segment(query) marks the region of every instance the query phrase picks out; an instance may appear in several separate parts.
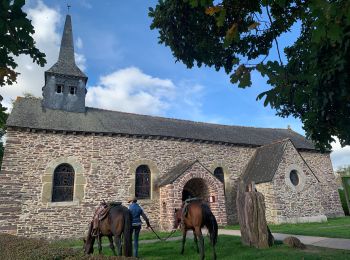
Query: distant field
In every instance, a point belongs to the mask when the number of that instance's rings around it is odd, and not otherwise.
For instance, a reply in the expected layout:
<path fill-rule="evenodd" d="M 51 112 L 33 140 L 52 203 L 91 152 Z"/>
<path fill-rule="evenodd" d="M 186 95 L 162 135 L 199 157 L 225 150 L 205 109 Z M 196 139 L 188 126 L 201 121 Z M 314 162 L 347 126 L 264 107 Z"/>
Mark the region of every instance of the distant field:
<path fill-rule="evenodd" d="M 308 223 L 292 224 L 270 225 L 269 226 L 272 232 L 278 233 L 282 233 L 299 235 L 316 236 L 338 238 L 350 238 L 350 218 L 348 215 L 347 217 L 337 218 L 330 218 L 327 222 L 317 223 Z M 231 226 L 226 226 L 225 229 L 233 229 L 238 230 L 240 226 L 236 225 Z"/>

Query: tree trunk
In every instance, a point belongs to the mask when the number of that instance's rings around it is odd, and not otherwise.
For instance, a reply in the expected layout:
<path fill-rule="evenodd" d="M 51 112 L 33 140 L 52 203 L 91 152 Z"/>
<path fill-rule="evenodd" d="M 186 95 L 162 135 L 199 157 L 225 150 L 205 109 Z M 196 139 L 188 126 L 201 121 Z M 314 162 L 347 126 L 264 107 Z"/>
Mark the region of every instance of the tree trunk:
<path fill-rule="evenodd" d="M 260 192 L 256 192 L 254 188 L 249 191 L 246 191 L 246 186 L 242 181 L 238 186 L 237 196 L 236 205 L 237 203 L 238 218 L 240 226 L 242 243 L 249 246 L 253 246 L 257 248 L 267 248 L 273 245 L 274 240 L 272 235 L 267 225 L 265 214 L 264 196 Z"/>

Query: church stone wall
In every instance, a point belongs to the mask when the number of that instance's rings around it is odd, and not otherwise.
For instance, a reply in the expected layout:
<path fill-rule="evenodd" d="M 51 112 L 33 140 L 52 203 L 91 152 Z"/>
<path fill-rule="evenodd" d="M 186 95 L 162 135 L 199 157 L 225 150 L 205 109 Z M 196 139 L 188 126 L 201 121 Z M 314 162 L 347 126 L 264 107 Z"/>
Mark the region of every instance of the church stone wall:
<path fill-rule="evenodd" d="M 331 161 L 329 153 L 303 152 L 300 152 L 302 156 L 315 174 L 316 174 L 320 181 L 320 188 L 322 191 L 322 198 L 321 202 L 323 207 L 325 210 L 325 215 L 328 217 L 336 217 L 345 216 L 341 205 L 338 191 L 338 187 L 335 176 L 333 170 Z"/>
<path fill-rule="evenodd" d="M 152 171 L 152 199 L 138 201 L 151 220 L 152 225 L 159 227 L 161 215 L 160 189 L 154 185 L 160 177 L 183 160 L 199 160 L 206 169 L 213 169 L 218 165 L 224 166 L 225 174 L 225 191 L 227 224 L 236 223 L 235 192 L 236 181 L 254 153 L 254 148 L 215 144 L 202 142 L 180 141 L 172 139 L 141 138 L 129 136 L 78 135 L 37 131 L 21 131 L 9 129 L 2 169 L 0 176 L 0 231 L 24 236 L 41 237 L 43 233 L 48 238 L 79 237 L 84 235 L 95 208 L 102 199 L 122 201 L 125 206 L 128 198 L 134 194 L 135 168 L 138 164 L 147 163 Z M 302 155 L 317 175 L 325 176 L 321 186 L 309 178 L 314 188 L 307 189 L 301 194 L 289 190 L 285 183 L 283 169 L 278 174 L 278 178 L 271 183 L 260 185 L 264 190 L 268 219 L 274 222 L 280 222 L 288 218 L 319 215 L 336 216 L 343 215 L 336 190 L 333 186 L 334 178 L 328 155 L 302 152 Z M 47 189 L 43 188 L 50 182 L 48 171 L 55 161 L 65 159 L 69 162 L 75 161 L 74 165 L 79 165 L 79 191 L 74 202 L 52 203 L 48 200 Z M 288 152 L 283 162 L 299 164 L 301 159 L 295 152 Z M 307 199 L 310 201 L 308 210 L 300 211 L 298 205 Z M 318 193 L 322 193 L 322 200 L 313 199 Z M 307 169 L 303 165 L 303 170 L 307 173 Z M 270 202 L 275 195 L 275 202 Z"/>
<path fill-rule="evenodd" d="M 264 183 L 256 184 L 256 188 L 258 192 L 262 193 L 264 195 L 265 209 L 265 214 L 267 222 L 272 223 L 273 223 L 277 215 L 277 209 L 275 197 L 275 191 L 273 188 L 273 184 L 270 182 L 266 183 Z"/>
<path fill-rule="evenodd" d="M 233 187 L 237 179 L 254 152 L 254 148 L 235 147 L 235 146 L 183 141 L 114 136 L 86 135 L 79 135 L 56 133 L 20 131 L 9 129 L 2 170 L 0 174 L 0 192 L 10 194 L 7 200 L 17 199 L 8 207 L 1 202 L 0 214 L 7 207 L 7 211 L 12 211 L 14 216 L 21 216 L 9 219 L 3 215 L 0 215 L 0 224 L 4 232 L 15 231 L 15 225 L 9 226 L 11 222 L 17 224 L 17 234 L 23 236 L 41 237 L 44 232 L 46 238 L 65 237 L 80 237 L 86 232 L 88 224 L 92 217 L 95 208 L 102 199 L 122 201 L 125 205 L 128 198 L 134 194 L 134 175 L 129 172 L 137 161 L 152 161 L 157 168 L 160 176 L 183 160 L 193 160 L 198 159 L 206 168 L 211 169 L 213 165 L 219 163 L 227 168 L 225 179 L 225 186 Z M 85 181 L 85 192 L 82 200 L 62 203 L 52 203 L 43 201 L 42 197 L 43 193 L 44 176 L 53 161 L 63 157 L 74 158 L 82 168 L 82 175 Z M 152 225 L 158 226 L 160 213 L 159 190 L 155 188 L 152 192 L 152 199 L 139 201 L 141 205 L 149 216 Z M 235 203 L 227 205 L 228 223 L 234 223 L 236 219 Z M 228 192 L 225 197 L 234 202 L 235 192 Z M 157 182 L 157 176 L 152 176 L 152 183 Z M 4 230 L 6 226 L 10 230 Z"/>
<path fill-rule="evenodd" d="M 323 206 L 321 204 L 321 194 L 322 192 L 319 187 L 319 183 L 293 145 L 290 141 L 286 147 L 284 154 L 276 173 L 272 181 L 272 187 L 274 191 L 274 203 L 271 209 L 272 214 L 268 220 L 268 222 L 279 223 L 284 223 L 289 222 L 293 223 L 298 222 L 303 222 L 326 221 L 327 219 L 325 215 Z M 290 174 L 291 170 L 298 170 L 299 184 L 295 187 L 290 180 Z"/>

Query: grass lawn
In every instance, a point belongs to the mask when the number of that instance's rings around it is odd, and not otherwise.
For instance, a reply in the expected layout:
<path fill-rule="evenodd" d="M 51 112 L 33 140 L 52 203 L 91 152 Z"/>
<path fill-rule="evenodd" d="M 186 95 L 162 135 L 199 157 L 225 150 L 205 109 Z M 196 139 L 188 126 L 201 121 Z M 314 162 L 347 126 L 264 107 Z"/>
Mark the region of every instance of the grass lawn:
<path fill-rule="evenodd" d="M 350 259 L 350 251 L 329 249 L 316 247 L 308 247 L 304 250 L 292 249 L 280 243 L 268 249 L 257 249 L 248 247 L 241 245 L 240 238 L 238 237 L 221 235 L 218 240 L 218 244 L 216 248 L 218 259 L 343 259 L 341 260 Z M 181 241 L 160 242 L 149 244 L 140 244 L 139 253 L 139 258 L 156 260 L 167 259 L 198 259 L 199 256 L 195 250 L 195 246 L 192 239 L 186 240 L 185 252 L 184 256 L 180 255 Z M 206 254 L 206 259 L 211 259 L 212 251 L 207 237 L 205 242 Z M 104 255 L 111 255 L 112 253 L 109 248 L 105 247 L 103 250 Z"/>
<path fill-rule="evenodd" d="M 317 236 L 325 237 L 342 238 L 350 238 L 350 218 L 348 215 L 347 217 L 337 218 L 330 218 L 327 222 L 319 223 L 309 223 L 291 224 L 269 225 L 272 232 L 279 233 L 294 234 L 298 235 Z M 239 229 L 239 225 L 233 225 L 231 226 L 226 226 L 225 229 Z"/>
<path fill-rule="evenodd" d="M 54 245 L 58 246 L 67 247 L 83 247 L 83 240 L 81 239 L 61 239 L 63 240 L 58 240 L 54 241 Z M 150 240 L 157 239 L 157 238 L 153 232 L 145 230 L 140 232 L 139 240 Z M 162 238 L 166 238 L 169 236 L 170 232 L 168 232 L 156 231 L 158 235 Z M 178 230 L 170 237 L 182 236 L 182 232 Z M 109 244 L 109 241 L 107 237 L 103 237 L 102 239 L 102 243 L 105 244 Z"/>

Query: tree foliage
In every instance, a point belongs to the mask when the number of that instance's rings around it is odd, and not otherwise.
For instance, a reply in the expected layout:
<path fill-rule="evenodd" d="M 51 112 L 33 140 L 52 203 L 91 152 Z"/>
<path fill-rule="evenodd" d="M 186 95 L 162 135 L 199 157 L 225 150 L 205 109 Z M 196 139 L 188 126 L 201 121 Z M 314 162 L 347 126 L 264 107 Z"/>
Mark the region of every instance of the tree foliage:
<path fill-rule="evenodd" d="M 11 86 L 16 80 L 19 73 L 15 71 L 17 64 L 14 59 L 14 56 L 18 56 L 21 54 L 29 55 L 33 60 L 33 61 L 42 66 L 46 63 L 45 54 L 39 51 L 35 46 L 35 42 L 32 36 L 34 33 L 34 29 L 26 13 L 21 10 L 25 4 L 25 0 L 0 0 L 0 88 L 6 84 Z"/>
<path fill-rule="evenodd" d="M 293 116 L 301 119 L 307 136 L 315 142 L 316 146 L 322 149 L 329 148 L 334 136 L 338 137 L 342 145 L 350 145 L 350 0 L 224 0 L 220 1 L 208 0 L 160 0 L 155 8 L 150 8 L 149 16 L 153 19 L 151 29 L 159 29 L 159 42 L 170 47 L 177 61 L 181 61 L 188 67 L 207 65 L 218 70 L 222 68 L 229 74 L 232 82 L 242 88 L 252 86 L 251 73 L 256 70 L 268 78 L 271 89 L 258 95 L 257 99 L 263 99 L 265 106 L 269 105 L 276 110 L 277 115 L 284 117 Z M 301 31 L 297 39 L 284 49 L 284 60 L 277 40 L 282 34 L 289 31 L 296 23 L 300 24 Z M 279 57 L 275 60 L 271 59 L 272 48 L 276 48 Z"/>
<path fill-rule="evenodd" d="M 0 170 L 1 168 L 4 151 L 3 138 L 6 132 L 5 129 L 5 125 L 8 115 L 8 113 L 6 113 L 7 108 L 3 107 L 0 103 Z"/>

